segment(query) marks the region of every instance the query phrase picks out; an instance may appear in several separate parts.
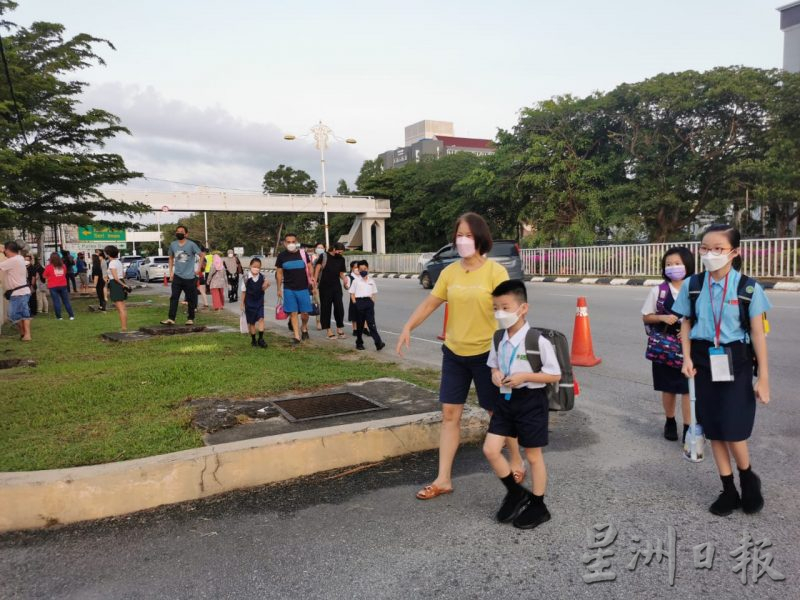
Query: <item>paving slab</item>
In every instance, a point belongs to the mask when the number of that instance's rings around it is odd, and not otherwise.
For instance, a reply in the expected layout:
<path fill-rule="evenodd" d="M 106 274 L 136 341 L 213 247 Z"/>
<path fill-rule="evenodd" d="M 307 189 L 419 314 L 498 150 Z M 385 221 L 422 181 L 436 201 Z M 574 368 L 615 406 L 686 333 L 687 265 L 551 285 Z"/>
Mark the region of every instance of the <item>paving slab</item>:
<path fill-rule="evenodd" d="M 0 369 L 7 369 L 26 366 L 29 367 L 33 367 L 37 366 L 37 362 L 32 359 L 24 359 L 13 358 L 9 359 L 4 359 L 0 360 Z"/>
<path fill-rule="evenodd" d="M 141 331 L 133 331 L 131 332 L 112 332 L 104 333 L 100 336 L 107 341 L 126 343 L 141 341 L 154 337 Z"/>
<path fill-rule="evenodd" d="M 206 331 L 207 326 L 201 325 L 179 325 L 166 325 L 144 326 L 139 328 L 139 331 L 153 336 L 164 335 L 177 335 L 202 332 Z"/>

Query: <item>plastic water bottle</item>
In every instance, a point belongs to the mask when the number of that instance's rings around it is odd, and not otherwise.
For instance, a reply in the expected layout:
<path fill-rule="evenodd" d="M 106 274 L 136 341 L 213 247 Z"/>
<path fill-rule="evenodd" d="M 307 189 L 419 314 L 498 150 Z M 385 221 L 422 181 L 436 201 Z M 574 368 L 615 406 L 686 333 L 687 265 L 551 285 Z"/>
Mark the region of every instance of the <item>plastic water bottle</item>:
<path fill-rule="evenodd" d="M 704 460 L 704 451 L 705 439 L 702 427 L 700 424 L 695 424 L 693 431 L 691 427 L 687 433 L 684 445 L 684 457 L 691 462 L 700 462 Z M 692 444 L 694 444 L 694 449 L 696 458 L 692 459 Z M 695 435 L 687 435 L 692 431 Z"/>

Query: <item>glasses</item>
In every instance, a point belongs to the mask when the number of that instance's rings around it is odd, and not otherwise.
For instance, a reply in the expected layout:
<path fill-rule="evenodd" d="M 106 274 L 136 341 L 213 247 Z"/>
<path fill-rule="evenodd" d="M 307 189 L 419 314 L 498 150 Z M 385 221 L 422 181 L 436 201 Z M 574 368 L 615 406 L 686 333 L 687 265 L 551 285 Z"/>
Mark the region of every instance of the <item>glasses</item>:
<path fill-rule="evenodd" d="M 730 252 L 733 248 L 722 248 L 718 247 L 714 248 L 710 248 L 705 246 L 699 246 L 699 254 L 702 256 L 709 254 L 713 256 L 719 256 L 724 253 L 726 254 Z"/>

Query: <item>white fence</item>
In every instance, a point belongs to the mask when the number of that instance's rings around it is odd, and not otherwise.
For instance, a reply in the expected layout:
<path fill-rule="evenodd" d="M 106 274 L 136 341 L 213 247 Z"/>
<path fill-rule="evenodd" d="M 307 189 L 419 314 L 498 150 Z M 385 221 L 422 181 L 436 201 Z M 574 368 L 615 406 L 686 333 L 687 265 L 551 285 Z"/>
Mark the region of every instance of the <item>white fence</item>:
<path fill-rule="evenodd" d="M 351 261 L 365 259 L 369 264 L 370 271 L 384 273 L 410 273 L 419 274 L 424 261 L 420 260 L 421 254 L 418 253 L 410 254 L 378 254 L 356 255 L 344 255 L 348 268 Z"/>
<path fill-rule="evenodd" d="M 686 246 L 695 254 L 696 270 L 699 270 L 698 242 L 680 242 L 675 243 L 641 244 L 556 248 L 522 249 L 521 254 L 526 274 L 537 276 L 571 276 L 576 275 L 621 277 L 644 276 L 659 276 L 661 256 L 672 246 Z M 743 271 L 754 277 L 781 278 L 800 278 L 798 270 L 798 238 L 741 240 L 741 253 L 743 260 Z"/>

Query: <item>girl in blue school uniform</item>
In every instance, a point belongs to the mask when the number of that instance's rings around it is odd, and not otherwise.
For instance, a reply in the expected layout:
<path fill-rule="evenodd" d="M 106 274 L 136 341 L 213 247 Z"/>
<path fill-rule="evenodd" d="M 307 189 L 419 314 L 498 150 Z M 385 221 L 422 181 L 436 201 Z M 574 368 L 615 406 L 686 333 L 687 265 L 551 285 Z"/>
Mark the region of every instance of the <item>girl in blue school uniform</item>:
<path fill-rule="evenodd" d="M 706 272 L 693 276 L 700 279 L 683 286 L 672 308 L 674 312 L 689 317 L 682 323 L 683 373 L 687 378 L 695 377 L 697 419 L 710 442 L 724 490 L 708 510 L 715 515 L 727 516 L 740 507 L 747 514 L 759 512 L 764 506 L 760 478 L 752 471 L 747 441 L 752 432 L 757 400 L 766 405 L 770 399 L 766 338 L 762 315 L 772 307 L 761 286 L 753 280 L 746 285 L 743 296 L 738 290 L 741 278 L 740 233 L 735 228 L 725 225 L 712 225 L 704 232 L 699 251 Z M 742 323 L 740 316 L 740 302 L 746 302 L 749 296 L 749 323 Z M 739 474 L 741 497 L 734 483 L 731 457 L 735 461 Z M 757 362 L 758 375 L 754 385 L 754 357 Z"/>

